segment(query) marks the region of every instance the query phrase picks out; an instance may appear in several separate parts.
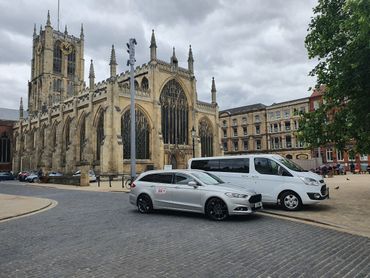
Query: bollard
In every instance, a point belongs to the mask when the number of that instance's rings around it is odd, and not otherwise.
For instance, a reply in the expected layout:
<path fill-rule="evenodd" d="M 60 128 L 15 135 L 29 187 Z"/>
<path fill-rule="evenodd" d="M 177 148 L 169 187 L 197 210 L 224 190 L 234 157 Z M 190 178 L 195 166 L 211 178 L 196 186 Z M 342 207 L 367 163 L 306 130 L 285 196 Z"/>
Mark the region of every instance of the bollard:
<path fill-rule="evenodd" d="M 111 174 L 109 177 L 109 187 L 111 187 L 111 181 L 113 180 L 113 176 Z"/>
<path fill-rule="evenodd" d="M 99 175 L 95 178 L 97 178 L 98 187 L 100 187 L 100 175 Z"/>

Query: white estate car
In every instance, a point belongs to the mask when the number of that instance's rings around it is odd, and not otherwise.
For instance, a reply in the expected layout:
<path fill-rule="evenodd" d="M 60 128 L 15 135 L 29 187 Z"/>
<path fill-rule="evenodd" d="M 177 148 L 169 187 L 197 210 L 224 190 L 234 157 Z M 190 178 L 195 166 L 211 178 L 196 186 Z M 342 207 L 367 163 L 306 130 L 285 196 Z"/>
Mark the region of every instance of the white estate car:
<path fill-rule="evenodd" d="M 222 180 L 207 172 L 194 170 L 173 170 L 163 171 L 158 170 L 142 173 L 131 185 L 131 191 L 129 197 L 130 203 L 138 207 L 139 212 L 144 213 L 148 213 L 154 209 L 167 209 L 203 213 L 213 220 L 223 220 L 230 215 L 244 215 L 252 213 L 257 210 L 262 208 L 261 195 L 248 191 L 244 188 L 224 183 Z"/>
<path fill-rule="evenodd" d="M 218 157 L 196 158 L 190 159 L 188 165 L 188 169 L 197 169 L 204 170 L 218 176 L 225 181 L 245 187 L 247 190 L 251 190 L 262 194 L 262 203 L 279 204 L 286 210 L 299 210 L 305 204 L 311 204 L 316 203 L 329 197 L 329 192 L 322 177 L 312 172 L 306 171 L 292 161 L 281 156 L 269 154 L 252 154 L 250 155 L 228 156 Z"/>

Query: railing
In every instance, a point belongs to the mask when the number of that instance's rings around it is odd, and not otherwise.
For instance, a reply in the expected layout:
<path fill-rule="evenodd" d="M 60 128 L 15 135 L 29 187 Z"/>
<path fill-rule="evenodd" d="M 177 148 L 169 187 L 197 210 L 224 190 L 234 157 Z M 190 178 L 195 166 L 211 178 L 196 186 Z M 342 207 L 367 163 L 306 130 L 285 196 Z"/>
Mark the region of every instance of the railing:
<path fill-rule="evenodd" d="M 98 187 L 100 187 L 104 183 L 108 183 L 110 188 L 114 183 L 121 185 L 120 186 L 123 188 L 130 190 L 131 186 L 131 176 L 126 174 L 118 174 L 112 175 L 114 174 L 110 175 L 98 175 L 97 178 Z"/>

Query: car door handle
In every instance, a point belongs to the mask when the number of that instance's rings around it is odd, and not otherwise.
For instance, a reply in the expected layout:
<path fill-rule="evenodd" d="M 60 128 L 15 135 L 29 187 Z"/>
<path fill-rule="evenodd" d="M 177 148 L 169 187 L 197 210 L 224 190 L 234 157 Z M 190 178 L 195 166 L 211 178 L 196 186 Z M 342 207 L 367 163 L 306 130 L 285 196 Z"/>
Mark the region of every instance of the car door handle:
<path fill-rule="evenodd" d="M 252 178 L 258 178 L 258 176 L 252 176 Z"/>

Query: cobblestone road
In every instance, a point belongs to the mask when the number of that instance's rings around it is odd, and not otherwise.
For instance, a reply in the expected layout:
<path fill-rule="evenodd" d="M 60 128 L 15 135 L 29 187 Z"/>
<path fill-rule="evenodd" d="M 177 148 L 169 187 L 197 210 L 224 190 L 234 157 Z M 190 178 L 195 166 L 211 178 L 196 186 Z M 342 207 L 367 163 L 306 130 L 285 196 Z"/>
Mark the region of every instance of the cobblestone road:
<path fill-rule="evenodd" d="M 0 223 L 0 277 L 336 277 L 370 277 L 370 239 L 309 225 L 258 215 L 232 218 L 224 222 L 212 222 L 201 215 L 160 211 L 149 215 L 141 215 L 128 202 L 128 195 L 124 193 L 107 193 L 72 191 L 12 184 L 0 183 L 0 193 L 42 197 L 58 200 L 58 206 L 50 210 L 27 217 Z"/>

